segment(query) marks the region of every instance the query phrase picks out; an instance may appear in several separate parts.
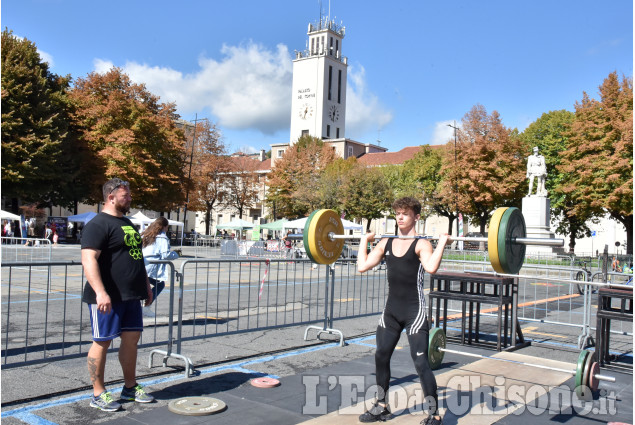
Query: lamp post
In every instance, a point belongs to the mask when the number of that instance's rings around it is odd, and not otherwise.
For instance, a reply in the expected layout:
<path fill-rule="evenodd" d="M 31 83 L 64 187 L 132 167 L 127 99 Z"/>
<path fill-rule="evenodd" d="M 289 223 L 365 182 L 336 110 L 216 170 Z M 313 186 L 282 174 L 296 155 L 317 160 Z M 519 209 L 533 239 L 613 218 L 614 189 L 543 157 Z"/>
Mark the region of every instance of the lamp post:
<path fill-rule="evenodd" d="M 206 118 L 198 119 L 195 113 L 194 128 L 192 142 L 191 152 L 190 156 L 188 176 L 188 184 L 186 188 L 186 201 L 184 209 L 184 229 L 187 230 L 187 212 L 189 201 L 189 187 L 190 183 L 192 166 L 194 149 L 195 148 L 196 132 L 197 121 L 204 121 L 209 120 Z"/>
<path fill-rule="evenodd" d="M 457 237 L 459 234 L 459 215 L 457 198 L 458 190 L 456 176 L 454 173 L 454 184 L 455 196 L 454 194 L 456 217 L 456 226 L 457 232 L 456 230 Z M 453 121 L 455 125 L 448 124 L 446 125 L 454 129 L 454 161 L 455 173 L 458 171 L 456 170 L 457 164 L 457 131 L 458 127 L 456 125 L 456 121 Z"/>

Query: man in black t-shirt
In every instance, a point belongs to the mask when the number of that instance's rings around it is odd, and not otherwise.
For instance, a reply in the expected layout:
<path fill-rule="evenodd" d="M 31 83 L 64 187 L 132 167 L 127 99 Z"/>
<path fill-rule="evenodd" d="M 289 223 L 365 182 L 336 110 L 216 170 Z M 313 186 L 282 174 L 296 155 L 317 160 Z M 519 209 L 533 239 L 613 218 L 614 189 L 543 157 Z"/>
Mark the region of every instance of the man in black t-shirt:
<path fill-rule="evenodd" d="M 106 356 L 111 340 L 120 336 L 119 359 L 124 377 L 124 386 L 121 392 L 121 399 L 146 403 L 154 401 L 153 397 L 145 393 L 143 388 L 136 380 L 137 346 L 143 326 L 141 300 L 145 300 L 145 306 L 152 303 L 152 292 L 145 269 L 141 247 L 141 238 L 130 220 L 123 216 L 130 209 L 131 197 L 128 182 L 115 178 L 105 183 L 102 189 L 105 203 L 102 211 L 83 228 L 81 244 L 82 262 L 87 280 L 84 290 L 82 300 L 88 304 L 93 334 L 93 343 L 88 353 L 88 368 L 93 387 L 93 396 L 89 405 L 107 411 L 115 411 L 121 409 L 121 404 L 115 401 L 110 392 L 106 390 L 104 380 Z"/>

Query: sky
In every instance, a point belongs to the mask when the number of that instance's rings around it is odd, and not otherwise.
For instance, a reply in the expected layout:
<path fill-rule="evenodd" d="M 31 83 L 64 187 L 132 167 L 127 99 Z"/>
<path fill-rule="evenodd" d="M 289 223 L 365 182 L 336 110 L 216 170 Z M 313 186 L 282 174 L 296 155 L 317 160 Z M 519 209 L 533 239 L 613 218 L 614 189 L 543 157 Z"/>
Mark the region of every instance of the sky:
<path fill-rule="evenodd" d="M 439 1 L 421 0 L 281 0 L 277 1 L 175 0 L 2 0 L 0 7 L 0 24 L 35 43 L 52 72 L 78 79 L 92 72 L 105 72 L 113 66 L 121 67 L 134 82 L 143 83 L 164 102 L 175 102 L 182 119 L 206 118 L 217 125 L 230 152 L 269 150 L 272 143 L 288 143 L 291 114 L 292 63 L 294 52 L 306 49 L 308 24 L 317 22 L 322 14 L 347 28 L 341 49 L 348 60 L 346 137 L 364 143 L 378 144 L 394 152 L 408 146 L 443 144 L 453 139 L 453 130 L 448 124 L 458 123 L 475 104 L 483 105 L 489 114 L 497 110 L 505 126 L 522 131 L 545 112 L 563 109 L 573 111 L 585 92 L 596 99 L 601 82 L 614 70 L 621 76 L 633 77 L 633 2 L 629 0 L 534 0 L 530 1 L 488 0 Z"/>

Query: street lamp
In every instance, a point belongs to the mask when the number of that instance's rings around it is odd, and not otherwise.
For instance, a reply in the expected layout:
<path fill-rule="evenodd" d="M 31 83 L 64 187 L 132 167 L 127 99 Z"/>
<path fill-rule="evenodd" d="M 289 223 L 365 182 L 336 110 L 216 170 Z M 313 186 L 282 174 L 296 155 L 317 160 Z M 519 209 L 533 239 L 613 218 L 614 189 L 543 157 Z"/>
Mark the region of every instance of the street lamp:
<path fill-rule="evenodd" d="M 189 190 L 193 158 L 196 136 L 196 127 L 198 121 L 204 121 L 209 120 L 206 118 L 198 119 L 195 113 L 194 127 L 192 143 L 190 158 L 189 164 L 188 179 L 188 184 L 186 188 L 186 201 L 184 211 L 184 225 L 185 231 L 187 228 L 187 212 L 189 201 Z"/>
<path fill-rule="evenodd" d="M 456 221 L 456 228 L 457 230 L 456 235 L 459 236 L 459 215 L 457 197 L 458 190 L 457 185 L 456 175 L 457 169 L 457 131 L 458 127 L 456 125 L 456 121 L 453 121 L 455 125 L 447 124 L 447 126 L 454 129 L 454 165 L 455 169 L 454 180 L 455 199 Z"/>

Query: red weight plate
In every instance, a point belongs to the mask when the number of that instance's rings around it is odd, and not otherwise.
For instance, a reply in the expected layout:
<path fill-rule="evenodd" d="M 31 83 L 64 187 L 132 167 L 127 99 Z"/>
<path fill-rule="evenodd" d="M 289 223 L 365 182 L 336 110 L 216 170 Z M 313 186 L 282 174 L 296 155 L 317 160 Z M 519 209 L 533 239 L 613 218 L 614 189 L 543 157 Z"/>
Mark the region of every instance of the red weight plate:
<path fill-rule="evenodd" d="M 280 385 L 280 381 L 276 379 L 272 378 L 262 377 L 264 378 L 255 378 L 251 380 L 251 385 L 252 385 L 259 388 L 272 388 Z"/>
<path fill-rule="evenodd" d="M 596 391 L 597 390 L 599 385 L 599 381 L 595 376 L 595 375 L 600 373 L 600 368 L 598 363 L 594 362 L 591 366 L 589 380 L 589 386 L 591 390 Z"/>

